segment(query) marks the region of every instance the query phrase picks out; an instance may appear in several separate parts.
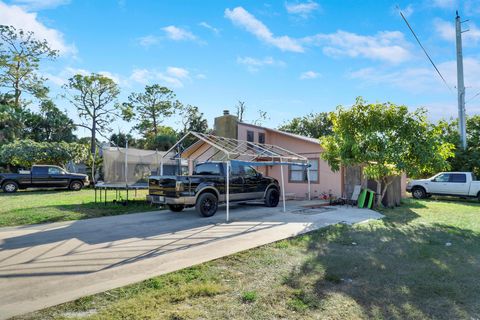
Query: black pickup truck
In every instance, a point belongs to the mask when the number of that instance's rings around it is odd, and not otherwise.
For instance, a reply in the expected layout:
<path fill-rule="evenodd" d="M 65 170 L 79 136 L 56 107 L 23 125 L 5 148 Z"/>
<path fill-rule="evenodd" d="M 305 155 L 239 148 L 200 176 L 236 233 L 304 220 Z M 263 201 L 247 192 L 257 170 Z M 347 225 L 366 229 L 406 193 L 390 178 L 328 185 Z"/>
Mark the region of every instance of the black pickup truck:
<path fill-rule="evenodd" d="M 7 193 L 15 193 L 18 189 L 37 188 L 68 188 L 71 190 L 78 191 L 89 184 L 89 180 L 87 175 L 81 174 L 69 173 L 60 167 L 49 165 L 33 165 L 31 170 L 17 173 L 12 173 L 0 174 L 0 188 Z"/>
<path fill-rule="evenodd" d="M 186 208 L 195 206 L 200 215 L 207 217 L 213 216 L 216 212 L 219 204 L 226 201 L 226 167 L 224 163 L 220 162 L 207 162 L 196 165 L 192 176 L 151 176 L 149 179 L 149 197 L 151 201 L 155 203 L 166 204 L 171 211 L 179 212 Z M 279 204 L 280 188 L 277 180 L 263 175 L 250 166 L 240 164 L 232 161 L 229 180 L 230 198 L 230 202 L 239 202 L 257 200 L 264 201 L 265 205 L 269 207 L 275 207 Z"/>

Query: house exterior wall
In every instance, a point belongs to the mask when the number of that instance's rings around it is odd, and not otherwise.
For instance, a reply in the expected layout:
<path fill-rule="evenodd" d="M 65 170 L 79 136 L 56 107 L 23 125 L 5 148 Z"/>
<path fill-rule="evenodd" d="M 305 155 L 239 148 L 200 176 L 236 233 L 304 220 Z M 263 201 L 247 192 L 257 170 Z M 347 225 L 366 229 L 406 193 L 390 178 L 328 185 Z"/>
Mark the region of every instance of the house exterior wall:
<path fill-rule="evenodd" d="M 238 123 L 238 134 L 239 140 L 247 140 L 247 131 L 254 131 L 254 142 L 258 142 L 258 133 L 265 133 L 265 143 L 275 145 L 291 151 L 310 159 L 317 159 L 319 164 L 318 177 L 318 182 L 311 182 L 311 193 L 312 197 L 316 197 L 324 192 L 328 194 L 330 192 L 337 197 L 342 195 L 342 172 L 333 172 L 327 163 L 320 158 L 320 155 L 323 151 L 319 143 L 298 138 L 255 126 L 251 126 L 247 124 Z M 288 166 L 284 166 L 285 192 L 300 198 L 306 198 L 308 194 L 308 182 L 294 182 L 290 181 L 290 175 Z M 259 171 L 267 175 L 276 178 L 280 183 L 281 179 L 281 166 L 268 166 L 266 167 L 258 167 Z"/>

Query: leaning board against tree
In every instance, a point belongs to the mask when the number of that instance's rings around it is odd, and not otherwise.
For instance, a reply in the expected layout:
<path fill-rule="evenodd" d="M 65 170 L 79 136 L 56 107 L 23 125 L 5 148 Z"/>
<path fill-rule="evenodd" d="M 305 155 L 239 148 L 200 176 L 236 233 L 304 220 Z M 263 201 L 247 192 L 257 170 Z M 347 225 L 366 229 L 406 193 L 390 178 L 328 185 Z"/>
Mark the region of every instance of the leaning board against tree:
<path fill-rule="evenodd" d="M 321 138 L 321 144 L 325 151 L 322 154 L 322 158 L 327 161 L 333 170 L 339 170 L 341 166 L 361 165 L 366 178 L 377 181 L 377 194 L 381 195 L 377 200 L 377 205 L 380 205 L 388 187 L 392 182 L 394 176 L 404 173 L 411 177 L 415 177 L 443 170 L 449 167 L 448 158 L 453 156 L 453 144 L 443 141 L 440 129 L 427 121 L 426 112 L 423 108 L 410 113 L 406 106 L 400 106 L 390 103 L 379 103 L 369 104 L 359 96 L 350 110 L 340 106 L 330 115 L 333 126 L 333 133 L 328 136 Z"/>

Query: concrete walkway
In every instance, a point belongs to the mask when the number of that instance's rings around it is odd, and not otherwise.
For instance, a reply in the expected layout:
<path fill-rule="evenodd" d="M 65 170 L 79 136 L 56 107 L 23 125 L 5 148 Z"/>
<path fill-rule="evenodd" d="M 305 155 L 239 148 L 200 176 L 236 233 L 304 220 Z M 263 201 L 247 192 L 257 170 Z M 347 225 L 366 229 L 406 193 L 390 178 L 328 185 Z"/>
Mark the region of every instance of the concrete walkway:
<path fill-rule="evenodd" d="M 330 209 L 304 209 L 299 202 L 291 201 L 287 207 L 287 213 L 282 213 L 281 208 L 266 208 L 262 206 L 238 205 L 231 208 L 231 223 L 225 223 L 225 211 L 221 210 L 212 218 L 201 218 L 192 210 L 176 213 L 162 211 L 39 225 L 8 228 L 0 228 L 0 318 L 4 319 L 129 284 L 159 275 L 259 246 L 340 222 L 354 223 L 381 218 L 381 214 L 371 210 L 341 207 Z"/>

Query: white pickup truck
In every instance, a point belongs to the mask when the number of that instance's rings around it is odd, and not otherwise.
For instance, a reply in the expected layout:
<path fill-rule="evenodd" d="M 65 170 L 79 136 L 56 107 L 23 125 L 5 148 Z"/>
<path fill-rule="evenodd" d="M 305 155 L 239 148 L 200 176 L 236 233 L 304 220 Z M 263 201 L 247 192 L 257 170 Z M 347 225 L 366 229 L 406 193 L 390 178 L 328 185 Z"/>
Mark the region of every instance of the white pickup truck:
<path fill-rule="evenodd" d="M 476 181 L 475 175 L 470 172 L 443 172 L 427 179 L 413 180 L 407 183 L 406 192 L 411 192 L 413 197 L 419 199 L 425 198 L 434 195 L 438 195 L 455 196 L 465 198 L 467 197 L 480 199 L 480 181 Z"/>

